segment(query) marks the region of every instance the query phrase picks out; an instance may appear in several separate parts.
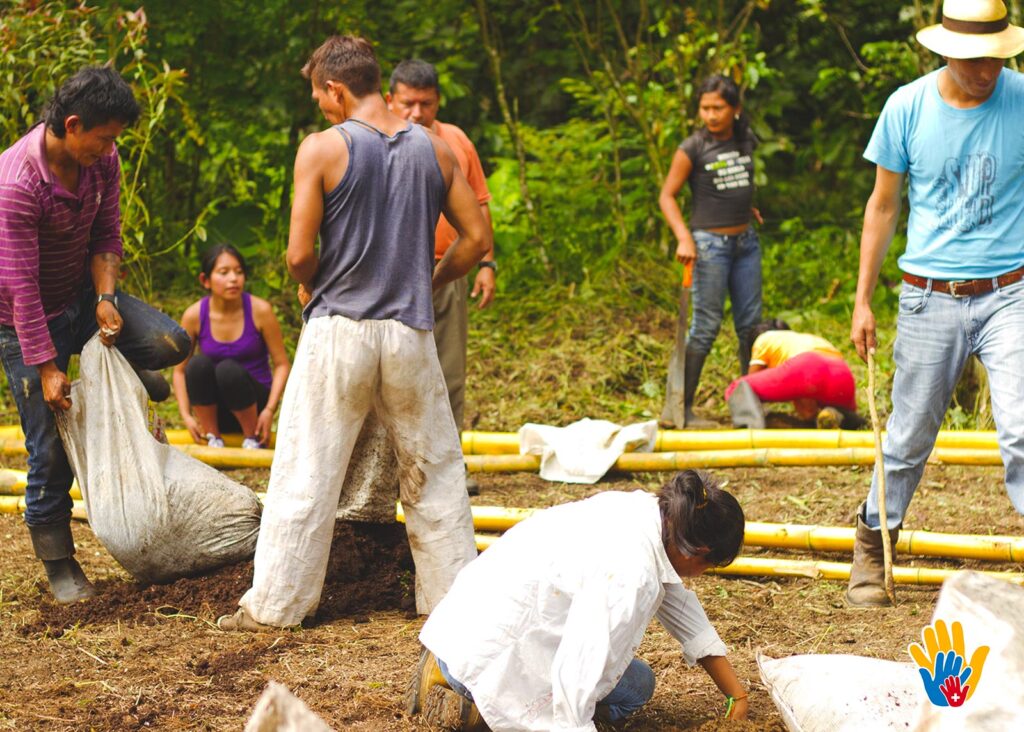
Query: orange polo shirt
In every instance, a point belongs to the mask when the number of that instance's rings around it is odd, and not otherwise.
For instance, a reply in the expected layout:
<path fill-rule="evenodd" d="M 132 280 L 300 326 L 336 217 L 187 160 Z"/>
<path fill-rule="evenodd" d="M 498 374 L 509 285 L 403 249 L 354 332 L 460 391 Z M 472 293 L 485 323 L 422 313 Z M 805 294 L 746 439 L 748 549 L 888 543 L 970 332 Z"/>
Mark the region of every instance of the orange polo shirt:
<path fill-rule="evenodd" d="M 460 128 L 452 124 L 443 123 L 435 120 L 433 131 L 448 144 L 456 156 L 459 166 L 477 197 L 478 201 L 481 205 L 486 204 L 491 198 L 479 157 L 474 145 Z M 439 260 L 458 237 L 458 233 L 442 214 L 439 219 L 435 233 L 435 257 Z"/>

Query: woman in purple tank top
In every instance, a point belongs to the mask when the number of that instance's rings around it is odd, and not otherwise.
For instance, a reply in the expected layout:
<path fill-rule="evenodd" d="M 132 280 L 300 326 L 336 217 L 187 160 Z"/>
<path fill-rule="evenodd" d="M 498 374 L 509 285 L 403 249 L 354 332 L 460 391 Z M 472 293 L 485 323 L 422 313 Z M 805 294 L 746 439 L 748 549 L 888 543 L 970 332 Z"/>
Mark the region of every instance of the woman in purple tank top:
<path fill-rule="evenodd" d="M 272 422 L 287 380 L 290 366 L 279 323 L 269 303 L 244 291 L 246 268 L 243 256 L 230 244 L 213 246 L 204 256 L 199 281 L 210 295 L 190 306 L 183 315 L 181 325 L 191 335 L 193 346 L 189 358 L 174 368 L 174 389 L 183 421 L 196 443 L 223 448 L 222 432 L 242 432 L 242 448 L 259 448 L 269 444 Z"/>

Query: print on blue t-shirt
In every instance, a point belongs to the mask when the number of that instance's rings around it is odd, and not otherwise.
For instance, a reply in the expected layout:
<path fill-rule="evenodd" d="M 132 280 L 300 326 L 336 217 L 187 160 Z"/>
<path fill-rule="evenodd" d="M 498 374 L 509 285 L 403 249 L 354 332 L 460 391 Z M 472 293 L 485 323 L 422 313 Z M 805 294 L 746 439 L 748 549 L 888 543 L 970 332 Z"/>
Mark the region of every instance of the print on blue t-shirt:
<path fill-rule="evenodd" d="M 1004 67 L 991 97 L 976 108 L 960 109 L 945 103 L 938 90 L 939 69 L 895 91 L 886 103 L 863 157 L 890 171 L 908 175 L 910 211 L 908 223 L 906 252 L 899 259 L 900 268 L 912 274 L 940 279 L 970 279 L 996 276 L 1024 265 L 1024 123 L 1024 76 Z"/>

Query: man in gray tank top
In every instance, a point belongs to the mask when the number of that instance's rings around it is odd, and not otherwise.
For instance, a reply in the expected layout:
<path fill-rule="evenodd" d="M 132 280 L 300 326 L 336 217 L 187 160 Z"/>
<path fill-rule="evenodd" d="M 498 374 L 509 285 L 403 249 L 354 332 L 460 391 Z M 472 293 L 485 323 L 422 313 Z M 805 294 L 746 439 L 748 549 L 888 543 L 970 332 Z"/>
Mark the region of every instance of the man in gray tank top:
<path fill-rule="evenodd" d="M 282 404 L 276 449 L 255 557 L 253 584 L 234 615 L 219 619 L 221 629 L 258 630 L 295 626 L 317 610 L 325 574 L 340 494 L 356 439 L 368 414 L 374 412 L 387 431 L 397 454 L 401 498 L 416 570 L 417 610 L 427 615 L 447 591 L 459 570 L 476 556 L 471 513 L 465 487 L 461 448 L 433 338 L 432 290 L 465 275 L 487 252 L 487 229 L 476 198 L 447 145 L 433 134 L 390 113 L 380 92 L 380 69 L 370 44 L 361 38 L 334 36 L 317 49 L 301 71 L 312 83 L 312 97 L 334 127 L 306 138 L 298 148 L 287 260 L 290 273 L 299 283 L 306 321 Z M 443 259 L 434 264 L 434 229 L 441 211 L 460 234 Z"/>

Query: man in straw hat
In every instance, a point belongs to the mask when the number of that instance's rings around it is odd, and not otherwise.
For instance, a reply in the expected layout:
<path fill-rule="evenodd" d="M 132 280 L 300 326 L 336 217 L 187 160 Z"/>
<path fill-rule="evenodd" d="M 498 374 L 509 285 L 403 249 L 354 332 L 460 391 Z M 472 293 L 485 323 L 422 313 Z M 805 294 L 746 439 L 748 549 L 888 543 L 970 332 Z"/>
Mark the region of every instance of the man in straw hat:
<path fill-rule="evenodd" d="M 887 526 L 894 540 L 932 448 L 963 367 L 973 353 L 987 369 L 1009 496 L 1016 509 L 1024 514 L 1024 361 L 1024 123 L 1024 76 L 1003 67 L 1006 60 L 1024 51 L 1024 29 L 1009 24 L 1002 0 L 944 0 L 942 23 L 919 31 L 917 41 L 944 57 L 947 65 L 897 90 L 887 101 L 864 155 L 877 165 L 875 186 L 865 209 L 858 283 L 850 336 L 862 358 L 876 346 L 876 326 L 870 303 L 879 272 L 898 223 L 904 177 L 908 177 L 910 209 L 906 250 L 897 263 L 904 272 L 894 350 L 893 406 L 884 443 Z M 858 511 L 854 558 L 847 596 L 849 604 L 860 607 L 889 605 L 883 585 L 882 545 L 876 474 L 867 500 Z"/>

